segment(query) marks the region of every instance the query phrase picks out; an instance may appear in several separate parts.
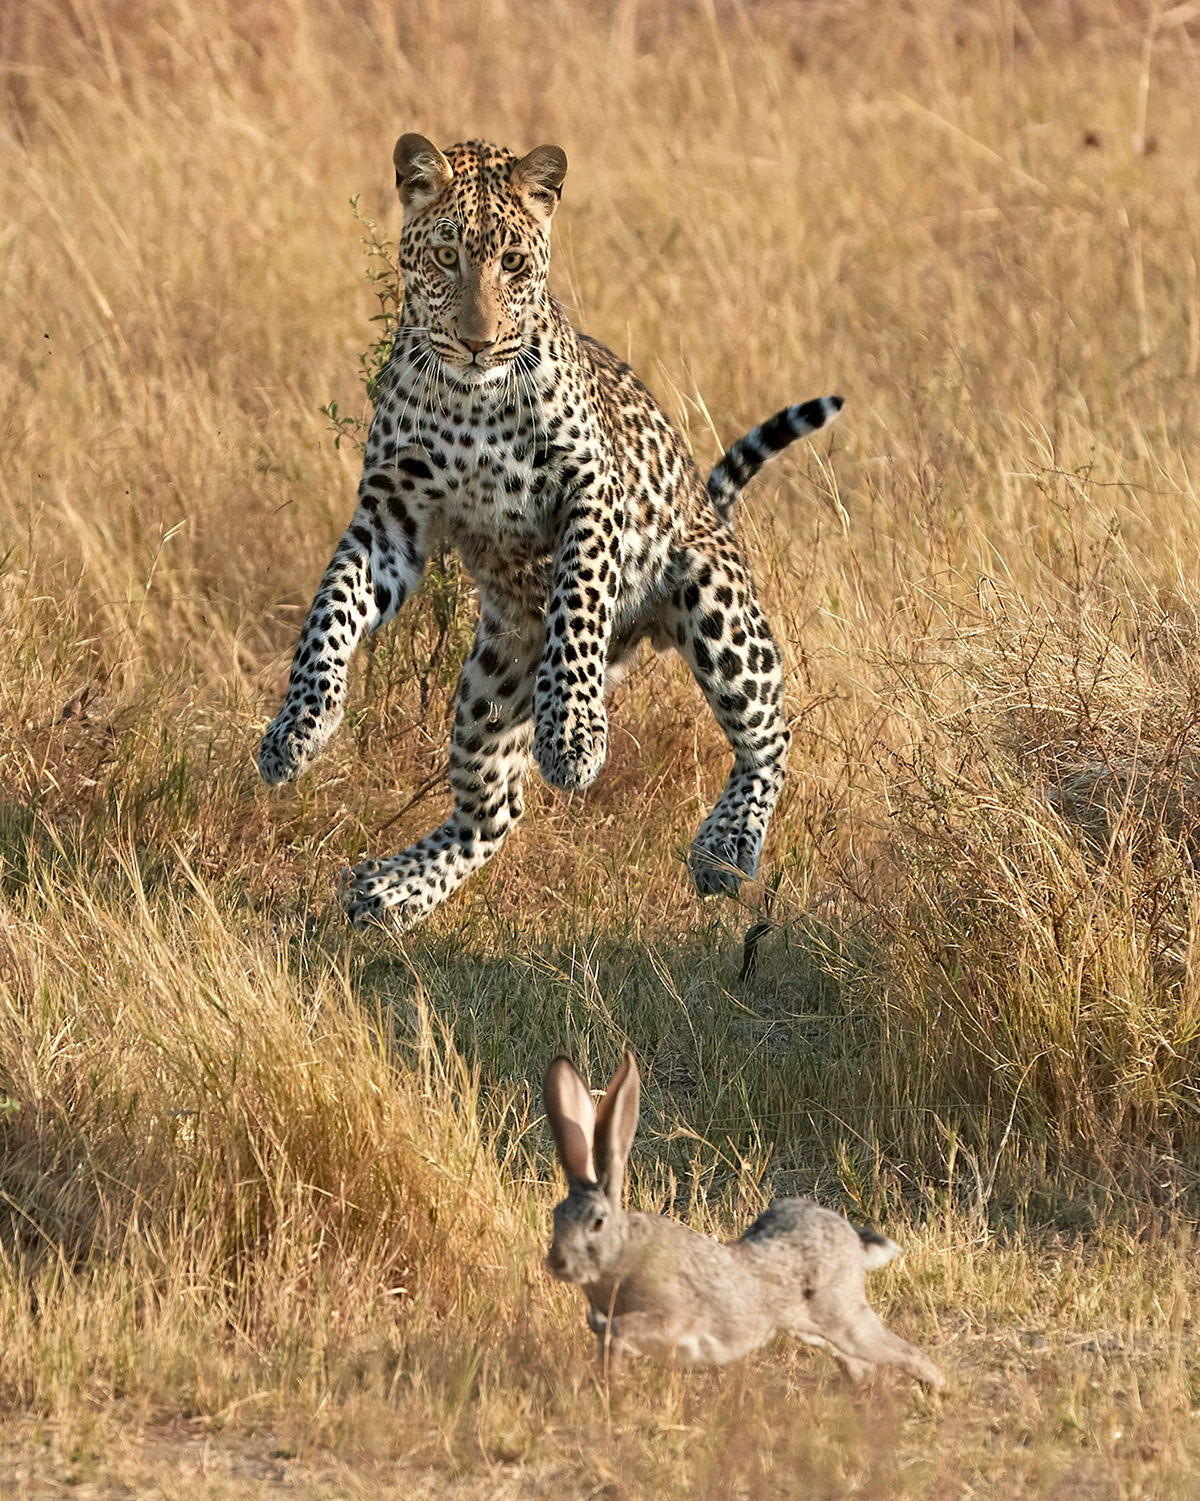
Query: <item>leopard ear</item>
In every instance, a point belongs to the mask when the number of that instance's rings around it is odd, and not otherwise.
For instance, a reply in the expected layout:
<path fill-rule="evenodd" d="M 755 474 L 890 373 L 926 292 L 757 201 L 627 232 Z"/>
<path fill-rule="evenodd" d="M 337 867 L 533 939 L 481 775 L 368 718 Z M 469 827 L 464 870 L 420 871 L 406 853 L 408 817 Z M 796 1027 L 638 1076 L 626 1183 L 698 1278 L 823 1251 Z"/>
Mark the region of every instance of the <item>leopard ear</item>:
<path fill-rule="evenodd" d="M 567 171 L 567 156 L 559 146 L 545 144 L 535 148 L 512 167 L 509 181 L 529 210 L 547 219 L 552 216 L 561 197 L 562 184 Z"/>
<path fill-rule="evenodd" d="M 452 180 L 453 170 L 443 153 L 421 134 L 409 133 L 400 137 L 395 146 L 393 157 L 396 173 L 396 187 L 404 209 L 420 210 L 427 207 L 441 195 Z"/>

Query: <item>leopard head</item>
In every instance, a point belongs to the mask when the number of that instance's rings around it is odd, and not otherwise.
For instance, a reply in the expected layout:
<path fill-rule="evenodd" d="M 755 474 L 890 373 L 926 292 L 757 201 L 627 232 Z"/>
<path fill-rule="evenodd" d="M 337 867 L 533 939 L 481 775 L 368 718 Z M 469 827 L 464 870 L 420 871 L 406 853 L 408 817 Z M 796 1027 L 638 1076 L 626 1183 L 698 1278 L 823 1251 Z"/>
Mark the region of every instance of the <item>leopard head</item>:
<path fill-rule="evenodd" d="M 447 371 L 466 385 L 502 378 L 526 344 L 536 309 L 545 301 L 552 220 L 568 165 L 560 147 L 542 144 L 520 159 L 511 152 L 477 140 L 452 146 L 445 154 L 423 136 L 408 133 L 398 140 L 394 154 L 397 188 L 404 210 L 399 259 L 405 282 L 405 324 L 424 327 L 429 346 Z"/>

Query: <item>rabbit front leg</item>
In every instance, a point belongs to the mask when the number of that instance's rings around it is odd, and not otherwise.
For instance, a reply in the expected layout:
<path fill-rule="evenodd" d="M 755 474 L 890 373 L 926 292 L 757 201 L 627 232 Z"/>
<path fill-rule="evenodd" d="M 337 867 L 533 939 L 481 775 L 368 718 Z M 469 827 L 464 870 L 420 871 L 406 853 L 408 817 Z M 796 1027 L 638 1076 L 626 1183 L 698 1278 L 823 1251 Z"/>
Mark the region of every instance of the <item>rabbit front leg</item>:
<path fill-rule="evenodd" d="M 618 1376 L 625 1365 L 626 1349 L 625 1343 L 616 1332 L 616 1318 L 609 1318 L 602 1308 L 590 1307 L 587 1311 L 587 1325 L 596 1337 L 596 1373 L 602 1381 Z"/>
<path fill-rule="evenodd" d="M 664 1359 L 664 1347 L 673 1352 L 674 1342 L 666 1334 L 661 1316 L 647 1311 L 636 1310 L 610 1316 L 606 1311 L 593 1306 L 588 1309 L 588 1327 L 597 1337 L 597 1362 L 601 1377 L 613 1378 L 620 1374 L 629 1357 L 650 1356 Z"/>
<path fill-rule="evenodd" d="M 617 1332 L 618 1320 L 599 1308 L 590 1305 L 587 1317 L 588 1327 L 597 1338 L 597 1373 L 601 1380 L 615 1378 L 622 1372 L 627 1354 L 639 1352 L 630 1350 Z"/>
<path fill-rule="evenodd" d="M 714 1360 L 721 1364 L 728 1357 L 701 1352 L 700 1344 L 679 1321 L 663 1311 L 633 1310 L 611 1315 L 593 1306 L 588 1315 L 589 1328 L 597 1335 L 598 1363 L 602 1374 L 617 1375 L 628 1357 L 646 1357 L 662 1363 L 686 1365 Z"/>

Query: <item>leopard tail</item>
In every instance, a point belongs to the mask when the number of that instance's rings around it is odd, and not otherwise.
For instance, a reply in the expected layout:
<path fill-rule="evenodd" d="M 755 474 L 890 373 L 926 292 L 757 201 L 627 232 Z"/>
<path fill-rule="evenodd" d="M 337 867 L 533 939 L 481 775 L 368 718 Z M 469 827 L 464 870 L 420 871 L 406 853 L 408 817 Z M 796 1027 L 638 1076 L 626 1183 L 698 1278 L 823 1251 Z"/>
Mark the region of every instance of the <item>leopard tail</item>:
<path fill-rule="evenodd" d="M 725 521 L 730 520 L 742 489 L 766 463 L 795 441 L 816 432 L 835 418 L 844 406 L 843 397 L 834 395 L 812 399 L 783 409 L 733 444 L 713 469 L 707 481 L 707 490 L 716 510 Z"/>

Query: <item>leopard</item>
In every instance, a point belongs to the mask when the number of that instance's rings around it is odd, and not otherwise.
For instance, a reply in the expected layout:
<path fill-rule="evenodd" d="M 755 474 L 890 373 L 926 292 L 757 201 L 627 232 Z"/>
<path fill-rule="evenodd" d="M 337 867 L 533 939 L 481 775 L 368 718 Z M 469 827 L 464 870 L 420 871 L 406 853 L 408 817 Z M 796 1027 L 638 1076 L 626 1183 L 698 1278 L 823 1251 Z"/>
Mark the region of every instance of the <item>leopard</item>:
<path fill-rule="evenodd" d="M 419 585 L 432 547 L 455 548 L 475 586 L 479 613 L 455 695 L 449 750 L 450 814 L 440 826 L 395 856 L 366 859 L 343 875 L 343 901 L 350 921 L 408 927 L 424 919 L 495 855 L 524 811 L 523 789 L 530 753 L 546 783 L 568 793 L 589 787 L 606 763 L 606 693 L 643 641 L 683 656 L 734 753 L 728 780 L 692 842 L 687 863 L 698 894 L 731 896 L 757 874 L 768 824 L 783 785 L 791 737 L 784 710 L 783 658 L 759 603 L 733 523 L 740 490 L 770 457 L 837 417 L 843 399 L 827 396 L 789 406 L 733 444 L 705 482 L 686 443 L 632 368 L 573 324 L 548 286 L 551 230 L 567 171 L 566 152 L 546 143 L 523 155 L 479 139 L 440 148 L 422 134 L 402 134 L 392 155 L 403 220 L 396 252 L 404 293 L 392 349 L 382 373 L 366 438 L 356 510 L 324 573 L 299 635 L 283 705 L 264 733 L 257 758 L 260 775 L 270 786 L 293 781 L 321 754 L 343 719 L 352 654 L 367 635 L 386 626 Z"/>

